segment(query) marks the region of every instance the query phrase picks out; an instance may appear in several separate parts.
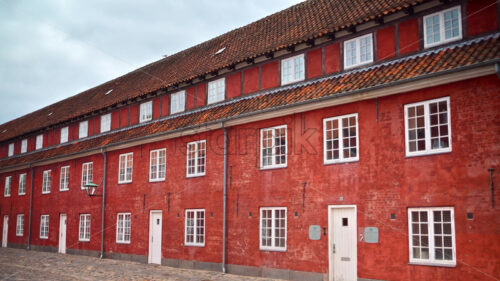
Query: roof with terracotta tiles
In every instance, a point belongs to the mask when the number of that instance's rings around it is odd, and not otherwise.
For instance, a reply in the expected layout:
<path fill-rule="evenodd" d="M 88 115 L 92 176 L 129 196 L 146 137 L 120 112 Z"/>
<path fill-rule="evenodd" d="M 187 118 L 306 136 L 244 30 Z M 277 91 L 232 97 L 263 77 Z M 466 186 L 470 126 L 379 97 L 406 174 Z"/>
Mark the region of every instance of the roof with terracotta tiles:
<path fill-rule="evenodd" d="M 0 125 L 0 142 L 19 136 L 84 115 L 157 90 L 206 74 L 255 57 L 315 38 L 401 10 L 425 1 L 420 0 L 313 0 L 301 3 L 240 28 L 234 30 L 148 65 L 110 81 L 71 97 L 6 123 Z M 214 55 L 219 49 L 226 48 L 221 54 Z M 109 95 L 104 94 L 113 89 Z"/>
<path fill-rule="evenodd" d="M 72 142 L 60 146 L 0 160 L 0 168 L 4 168 L 48 159 L 63 155 L 67 155 L 101 147 L 115 145 L 142 137 L 146 135 L 153 136 L 171 133 L 178 130 L 229 120 L 251 114 L 258 114 L 268 110 L 278 109 L 288 106 L 334 98 L 395 83 L 403 83 L 413 79 L 424 78 L 431 74 L 437 75 L 466 67 L 474 67 L 488 63 L 492 64 L 500 61 L 500 33 L 426 52 L 389 62 L 349 72 L 334 75 L 312 81 L 308 81 L 274 90 L 264 91 L 258 93 L 180 114 L 171 116 L 144 124 Z"/>

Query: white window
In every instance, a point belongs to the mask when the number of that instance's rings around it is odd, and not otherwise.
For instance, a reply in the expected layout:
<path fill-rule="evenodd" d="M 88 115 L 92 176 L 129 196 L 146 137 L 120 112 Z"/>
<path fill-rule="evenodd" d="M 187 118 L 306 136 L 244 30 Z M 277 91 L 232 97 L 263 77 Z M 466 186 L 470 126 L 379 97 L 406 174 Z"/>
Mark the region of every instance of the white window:
<path fill-rule="evenodd" d="M 10 143 L 12 144 L 9 144 L 8 149 L 8 156 L 13 156 L 14 154 L 14 143 Z"/>
<path fill-rule="evenodd" d="M 132 182 L 133 162 L 133 153 L 127 153 L 125 154 L 121 154 L 119 157 L 119 172 L 118 183 L 128 183 Z"/>
<path fill-rule="evenodd" d="M 25 195 L 26 193 L 26 184 L 27 174 L 25 173 L 19 175 L 19 182 L 18 191 L 18 195 Z"/>
<path fill-rule="evenodd" d="M 406 155 L 411 156 L 438 153 L 451 151 L 451 127 L 450 120 L 449 97 L 443 98 L 405 105 L 405 124 L 406 128 L 405 132 L 406 142 Z"/>
<path fill-rule="evenodd" d="M 304 60 L 304 55 L 303 54 L 296 56 L 282 60 L 281 65 L 281 84 L 283 85 L 304 80 L 305 75 Z"/>
<path fill-rule="evenodd" d="M 352 114 L 325 119 L 323 123 L 324 131 L 324 164 L 333 163 L 355 161 L 359 160 L 358 149 L 359 144 L 358 141 L 358 129 L 357 114 Z"/>
<path fill-rule="evenodd" d="M 70 170 L 70 166 L 63 166 L 62 168 L 61 166 L 60 177 L 60 191 L 65 191 L 69 190 L 69 182 Z"/>
<path fill-rule="evenodd" d="M 207 104 L 215 103 L 224 100 L 225 96 L 225 78 L 220 78 L 220 79 L 212 81 L 208 83 L 208 99 Z"/>
<path fill-rule="evenodd" d="M 409 237 L 409 243 L 410 263 L 436 265 L 445 265 L 452 266 L 456 265 L 455 237 L 454 220 L 454 211 L 453 207 L 440 207 L 436 208 L 408 208 L 408 215 Z"/>
<path fill-rule="evenodd" d="M 117 224 L 116 239 L 116 243 L 130 243 L 131 229 L 131 214 L 129 213 L 118 213 L 117 216 Z"/>
<path fill-rule="evenodd" d="M 192 246 L 205 246 L 205 209 L 187 209 L 185 216 L 185 245 Z"/>
<path fill-rule="evenodd" d="M 111 130 L 111 113 L 100 116 L 101 117 L 100 130 L 101 133 L 106 132 Z"/>
<path fill-rule="evenodd" d="M 373 51 L 372 34 L 368 34 L 363 36 L 352 39 L 344 42 L 344 65 L 346 69 L 365 64 L 373 62 Z"/>
<path fill-rule="evenodd" d="M 172 114 L 184 111 L 185 109 L 185 91 L 181 91 L 171 95 L 171 114 Z"/>
<path fill-rule="evenodd" d="M 43 172 L 42 192 L 42 194 L 46 194 L 50 193 L 51 187 L 51 170 L 47 170 Z"/>
<path fill-rule="evenodd" d="M 16 236 L 23 236 L 24 230 L 24 214 L 19 214 L 17 215 L 16 230 Z"/>
<path fill-rule="evenodd" d="M 152 101 L 150 101 L 148 102 L 142 103 L 140 106 L 140 123 L 148 121 L 152 119 Z"/>
<path fill-rule="evenodd" d="M 23 139 L 21 143 L 21 153 L 26 153 L 27 151 L 28 140 L 27 139 Z"/>
<path fill-rule="evenodd" d="M 69 128 L 67 127 L 63 127 L 62 129 L 61 127 L 60 134 L 60 143 L 63 143 L 68 142 Z"/>
<path fill-rule="evenodd" d="M 287 209 L 284 207 L 276 207 L 272 208 L 260 208 L 260 249 L 264 250 L 285 251 L 286 249 L 287 225 Z"/>
<path fill-rule="evenodd" d="M 152 150 L 150 153 L 150 175 L 149 180 L 152 181 L 161 181 L 165 180 L 166 158 L 166 149 L 160 149 L 156 150 Z"/>
<path fill-rule="evenodd" d="M 7 176 L 5 179 L 4 193 L 4 197 L 10 197 L 11 195 L 11 176 Z"/>
<path fill-rule="evenodd" d="M 84 138 L 88 136 L 88 121 L 83 121 L 79 123 L 79 138 Z"/>
<path fill-rule="evenodd" d="M 287 125 L 273 127 L 271 128 L 261 129 L 261 168 L 273 168 L 286 167 L 287 163 Z"/>
<path fill-rule="evenodd" d="M 89 163 L 83 163 L 82 166 L 82 172 L 81 189 L 85 189 L 85 185 L 92 182 L 93 180 L 93 163 L 91 162 L 87 162 Z"/>
<path fill-rule="evenodd" d="M 79 232 L 79 241 L 90 241 L 90 228 L 91 220 L 90 222 L 91 217 L 90 214 L 82 214 L 80 215 Z"/>
<path fill-rule="evenodd" d="M 43 148 L 43 134 L 39 134 L 41 135 L 37 135 L 36 140 L 36 145 L 35 149 L 37 150 Z"/>
<path fill-rule="evenodd" d="M 452 8 L 429 15 L 424 17 L 424 44 L 426 48 L 461 39 L 462 37 L 462 28 L 460 6 Z"/>
<path fill-rule="evenodd" d="M 48 239 L 49 231 L 49 215 L 41 215 L 40 232 L 40 238 L 43 239 Z"/>
<path fill-rule="evenodd" d="M 190 177 L 197 176 L 201 176 L 205 175 L 206 155 L 206 141 L 204 140 L 199 141 L 191 142 L 187 144 L 187 176 Z"/>

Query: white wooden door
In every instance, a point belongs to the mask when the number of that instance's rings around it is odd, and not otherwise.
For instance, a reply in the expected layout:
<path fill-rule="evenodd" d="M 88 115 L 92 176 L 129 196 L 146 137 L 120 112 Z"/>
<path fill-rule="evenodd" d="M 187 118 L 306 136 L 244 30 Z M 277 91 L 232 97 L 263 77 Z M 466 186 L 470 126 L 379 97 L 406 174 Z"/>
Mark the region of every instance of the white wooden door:
<path fill-rule="evenodd" d="M 58 252 L 64 254 L 66 253 L 66 214 L 60 214 L 59 234 L 59 243 Z"/>
<path fill-rule="evenodd" d="M 149 263 L 161 264 L 162 254 L 161 255 L 162 233 L 162 211 L 150 211 L 150 218 L 149 241 Z"/>
<path fill-rule="evenodd" d="M 357 281 L 357 233 L 356 210 L 354 206 L 345 207 L 343 206 L 334 206 L 330 208 L 330 212 L 331 212 L 329 221 L 330 245 L 330 280 L 335 281 Z"/>
<path fill-rule="evenodd" d="M 3 221 L 3 225 L 2 242 L 2 247 L 7 247 L 8 228 L 8 215 L 5 215 Z"/>

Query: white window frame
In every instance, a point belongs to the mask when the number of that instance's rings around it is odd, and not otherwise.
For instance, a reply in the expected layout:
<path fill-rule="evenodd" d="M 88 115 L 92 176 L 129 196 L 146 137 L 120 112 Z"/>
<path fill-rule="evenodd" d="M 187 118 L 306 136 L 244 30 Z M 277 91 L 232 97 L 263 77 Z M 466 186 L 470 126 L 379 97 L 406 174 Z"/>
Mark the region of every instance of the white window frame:
<path fill-rule="evenodd" d="M 49 215 L 41 215 L 40 230 L 40 239 L 48 239 L 49 235 Z"/>
<path fill-rule="evenodd" d="M 70 171 L 70 167 L 69 165 L 67 166 L 62 166 L 60 170 L 60 187 L 59 191 L 68 191 L 69 189 L 69 183 Z"/>
<path fill-rule="evenodd" d="M 186 91 L 184 90 L 182 91 L 181 91 L 171 94 L 171 109 L 170 107 L 171 112 L 169 113 L 173 114 L 185 111 Z"/>
<path fill-rule="evenodd" d="M 84 138 L 88 136 L 88 122 L 87 120 L 79 123 L 79 139 Z"/>
<path fill-rule="evenodd" d="M 205 246 L 206 236 L 206 214 L 205 209 L 186 209 L 185 212 L 185 236 L 184 244 L 187 246 L 203 247 Z M 188 242 L 188 213 L 192 213 L 194 214 L 193 218 L 194 222 L 192 226 L 193 230 L 193 242 Z M 199 236 L 198 231 L 199 227 L 197 217 L 198 213 L 203 213 L 203 234 L 200 236 L 203 237 L 203 242 L 197 242 L 197 237 Z"/>
<path fill-rule="evenodd" d="M 51 182 L 52 184 L 51 170 L 46 170 L 44 171 L 43 172 L 42 189 L 42 194 L 49 194 L 51 191 Z"/>
<path fill-rule="evenodd" d="M 323 146 L 324 156 L 324 164 L 342 163 L 359 161 L 359 129 L 358 114 L 354 113 L 340 116 L 332 117 L 323 119 L 323 140 L 324 148 Z M 356 138 L 356 157 L 349 157 L 345 158 L 343 153 L 344 145 L 343 136 L 344 138 L 344 132 L 343 119 L 348 118 L 352 118 L 350 117 L 355 117 L 356 134 L 355 138 Z M 328 154 L 327 145 L 327 140 L 328 142 L 327 135 L 328 135 L 327 128 L 327 123 L 336 120 L 337 120 L 338 124 L 338 135 L 339 147 L 338 145 L 339 153 L 339 159 L 327 159 Z"/>
<path fill-rule="evenodd" d="M 146 122 L 152 120 L 153 111 L 152 106 L 152 101 L 148 101 L 140 104 L 140 118 L 139 122 L 141 123 Z"/>
<path fill-rule="evenodd" d="M 224 77 L 209 82 L 207 88 L 207 104 L 210 104 L 219 102 L 224 100 L 225 98 L 226 92 L 225 81 L 225 77 Z M 222 93 L 218 92 L 221 87 L 222 89 Z M 222 86 L 218 85 L 221 83 Z"/>
<path fill-rule="evenodd" d="M 16 236 L 18 236 L 20 237 L 24 235 L 24 214 L 19 214 L 17 215 L 16 224 Z"/>
<path fill-rule="evenodd" d="M 12 178 L 11 176 L 7 176 L 8 177 L 5 177 L 4 193 L 4 197 L 9 197 L 11 196 L 12 182 Z"/>
<path fill-rule="evenodd" d="M 69 136 L 69 127 L 67 126 L 62 128 L 61 127 L 60 134 L 60 142 L 61 144 L 64 143 L 68 142 Z"/>
<path fill-rule="evenodd" d="M 415 103 L 407 104 L 404 106 L 405 138 L 405 144 L 406 156 L 408 157 L 424 155 L 429 155 L 450 152 L 452 151 L 452 141 L 451 120 L 450 97 L 444 97 L 435 99 L 423 101 Z M 447 113 L 449 146 L 446 148 L 440 148 L 432 149 L 431 139 L 430 120 L 430 114 L 429 105 L 432 103 L 438 103 L 446 100 L 447 104 Z M 426 149 L 421 151 L 416 151 L 410 152 L 409 137 L 409 125 L 408 108 L 411 107 L 421 106 L 422 105 L 424 106 L 425 140 L 425 145 Z"/>
<path fill-rule="evenodd" d="M 117 216 L 117 222 L 116 227 L 117 225 L 116 234 L 116 243 L 119 244 L 130 244 L 131 238 L 131 213 L 118 213 Z M 129 238 L 127 241 L 125 238 L 126 231 L 127 227 L 129 230 Z M 129 224 L 128 228 L 125 223 L 126 223 L 126 219 L 128 215 Z"/>
<path fill-rule="evenodd" d="M 82 163 L 82 172 L 81 185 L 81 189 L 83 190 L 85 189 L 85 185 L 93 181 L 93 162 L 85 162 L 87 163 Z M 86 172 L 86 173 L 83 172 L 87 171 Z"/>
<path fill-rule="evenodd" d="M 273 127 L 266 128 L 260 129 L 260 169 L 267 169 L 282 168 L 287 167 L 288 159 L 288 132 L 287 125 L 282 125 Z M 276 142 L 275 144 L 276 132 L 278 130 L 285 128 L 285 149 L 284 153 L 285 157 L 285 163 L 276 164 L 276 152 L 275 148 Z M 272 141 L 271 139 L 272 145 L 271 144 L 272 152 L 271 157 L 272 161 L 272 164 L 264 166 L 264 152 L 263 154 L 264 148 L 264 132 L 271 130 L 272 132 Z"/>
<path fill-rule="evenodd" d="M 446 266 L 451 267 L 456 266 L 456 243 L 455 232 L 454 207 L 422 207 L 420 208 L 408 208 L 408 232 L 409 258 L 410 264 L 422 265 L 441 266 Z M 435 260 L 435 220 L 433 211 L 450 211 L 451 215 L 451 220 L 452 256 L 453 254 L 452 260 Z M 413 233 L 412 228 L 412 221 L 411 212 L 413 211 L 427 211 L 428 239 L 429 259 L 413 258 L 412 243 L 413 239 L 412 237 Z"/>
<path fill-rule="evenodd" d="M 43 147 L 43 134 L 38 134 L 40 135 L 37 135 L 36 139 L 36 143 L 35 148 L 36 150 L 44 148 Z"/>
<path fill-rule="evenodd" d="M 127 183 L 131 183 L 132 181 L 133 169 L 133 152 L 129 153 L 120 154 L 119 156 L 118 177 L 118 183 L 120 184 Z M 123 179 L 121 178 L 122 176 L 123 174 Z"/>
<path fill-rule="evenodd" d="M 107 132 L 111 130 L 111 113 L 106 114 L 102 115 L 101 114 L 100 123 L 100 133 L 102 133 Z"/>
<path fill-rule="evenodd" d="M 373 42 L 373 35 L 374 34 L 370 33 L 368 34 L 344 41 L 343 48 L 344 46 L 343 52 L 343 56 L 344 68 L 346 69 L 350 69 L 359 66 L 371 63 L 374 61 Z M 369 47 L 370 47 L 371 58 L 372 59 L 361 62 L 361 55 L 360 40 L 370 36 L 371 43 Z M 352 65 L 347 66 L 347 58 L 346 45 L 354 41 L 355 42 L 356 50 L 356 62 Z"/>
<path fill-rule="evenodd" d="M 90 242 L 91 220 L 91 215 L 89 214 L 80 214 L 79 221 L 79 237 L 78 241 L 86 242 Z"/>
<path fill-rule="evenodd" d="M 196 141 L 187 143 L 186 168 L 186 176 L 189 177 L 193 177 L 204 176 L 206 173 L 207 153 L 207 149 L 206 140 L 198 140 L 200 141 Z M 189 166 L 190 156 L 189 149 L 191 145 L 194 145 L 195 149 L 194 160 L 195 160 L 194 165 L 194 173 L 189 173 Z M 201 165 L 199 165 L 199 160 L 204 157 L 203 170 L 203 172 L 199 172 Z M 200 144 L 203 143 L 204 145 L 204 156 L 200 156 Z"/>
<path fill-rule="evenodd" d="M 456 6 L 451 8 L 434 13 L 423 17 L 424 44 L 424 48 L 428 48 L 450 42 L 456 41 L 462 39 L 462 23 L 461 10 L 461 6 Z M 445 33 L 444 14 L 449 11 L 455 10 L 455 8 L 458 12 L 458 29 L 459 27 L 458 33 L 459 33 L 458 37 L 453 37 L 445 40 Z M 427 35 L 426 20 L 427 18 L 437 16 L 435 15 L 439 15 L 440 41 L 431 43 L 427 43 Z"/>
<path fill-rule="evenodd" d="M 305 79 L 305 71 L 306 73 L 305 66 L 305 61 L 304 54 L 300 54 L 298 55 L 284 59 L 281 62 L 281 85 L 285 85 L 297 82 L 302 81 Z M 291 62 L 292 76 L 291 80 L 287 81 L 284 81 L 284 65 L 289 62 Z M 302 75 L 298 78 L 296 78 L 296 74 L 295 61 L 299 57 L 302 61 L 302 69 L 301 73 Z"/>
<path fill-rule="evenodd" d="M 267 251 L 280 251 L 284 252 L 287 248 L 287 207 L 260 207 L 259 228 L 259 249 Z M 276 211 L 281 211 L 284 210 L 285 220 L 285 225 L 284 230 L 285 234 L 284 239 L 285 243 L 284 247 L 276 246 Z M 263 221 L 263 211 L 271 211 L 272 216 L 271 217 L 271 246 L 264 246 L 262 243 Z"/>
<path fill-rule="evenodd" d="M 25 195 L 26 193 L 26 189 L 27 173 L 23 173 L 19 175 L 18 196 L 19 195 Z"/>
<path fill-rule="evenodd" d="M 150 162 L 149 177 L 149 181 L 152 182 L 164 181 L 166 177 L 166 148 L 162 148 L 162 149 L 151 150 L 150 153 Z M 165 154 L 164 161 L 162 164 L 160 161 L 161 157 L 160 156 L 161 152 Z M 153 154 L 156 154 L 156 159 L 155 163 L 153 163 Z M 153 168 L 156 175 L 156 177 L 153 177 Z M 164 177 L 160 177 L 160 172 L 162 172 Z M 163 169 L 161 169 L 161 165 L 163 165 Z"/>
<path fill-rule="evenodd" d="M 21 153 L 26 153 L 27 151 L 28 143 L 28 139 L 23 139 L 21 142 Z"/>
<path fill-rule="evenodd" d="M 14 150 L 15 146 L 14 143 L 10 143 L 8 146 L 8 155 L 9 157 L 14 155 Z"/>

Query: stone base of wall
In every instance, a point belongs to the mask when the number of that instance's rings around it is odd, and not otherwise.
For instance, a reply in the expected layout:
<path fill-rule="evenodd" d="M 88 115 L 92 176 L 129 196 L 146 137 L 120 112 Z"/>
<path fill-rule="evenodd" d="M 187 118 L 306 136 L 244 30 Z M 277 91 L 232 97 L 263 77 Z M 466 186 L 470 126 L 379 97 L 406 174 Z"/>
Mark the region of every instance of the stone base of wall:
<path fill-rule="evenodd" d="M 50 246 L 32 245 L 31 246 L 31 250 L 47 252 L 52 252 L 56 253 L 58 252 L 58 248 L 56 247 Z"/>
<path fill-rule="evenodd" d="M 67 254 L 77 255 L 81 255 L 86 256 L 95 257 L 99 258 L 100 256 L 100 251 L 91 250 L 73 249 L 69 249 L 70 248 L 66 249 L 66 251 Z"/>
<path fill-rule="evenodd" d="M 27 244 L 13 243 L 8 242 L 7 245 L 8 248 L 26 249 L 27 249 Z"/>
<path fill-rule="evenodd" d="M 107 252 L 105 253 L 104 254 L 104 258 L 114 259 L 119 260 L 132 261 L 142 263 L 147 263 L 148 261 L 148 256 L 130 254 L 118 253 Z"/>

